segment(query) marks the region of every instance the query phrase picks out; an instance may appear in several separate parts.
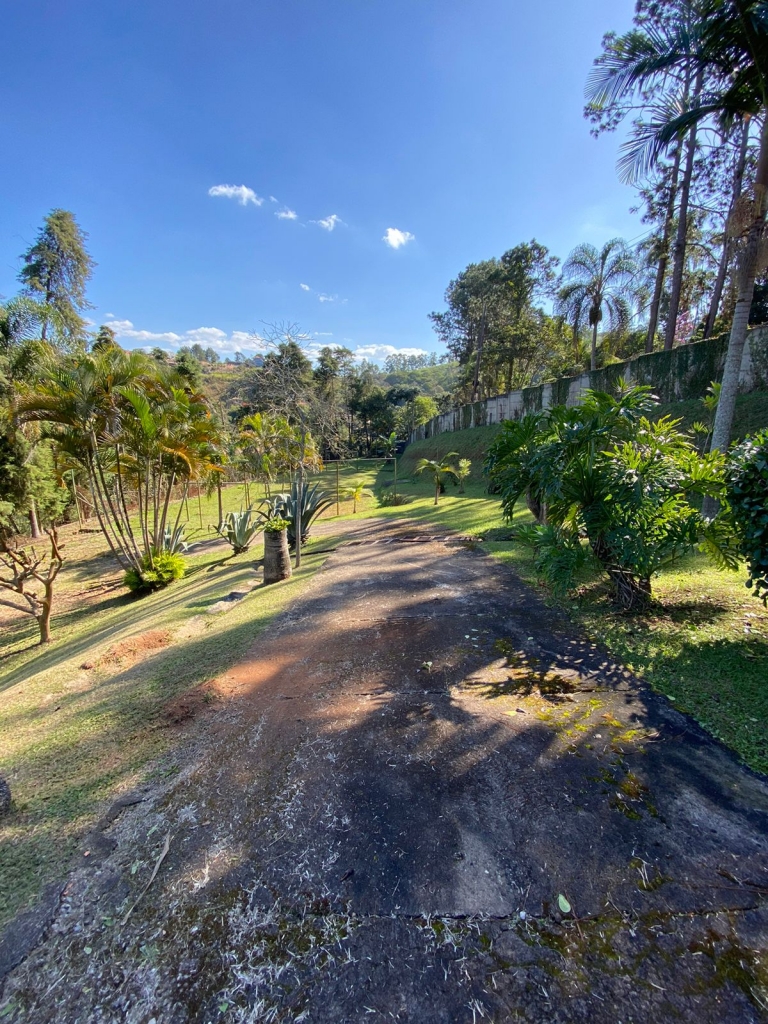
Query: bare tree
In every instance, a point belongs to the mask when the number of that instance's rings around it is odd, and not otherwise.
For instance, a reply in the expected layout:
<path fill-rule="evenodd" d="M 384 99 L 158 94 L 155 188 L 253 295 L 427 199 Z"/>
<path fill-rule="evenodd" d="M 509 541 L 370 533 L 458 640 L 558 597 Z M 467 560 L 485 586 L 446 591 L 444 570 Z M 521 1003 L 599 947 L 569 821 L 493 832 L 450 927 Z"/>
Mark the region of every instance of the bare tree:
<path fill-rule="evenodd" d="M 0 589 L 19 595 L 16 600 L 0 598 L 0 605 L 34 616 L 40 629 L 40 643 L 45 644 L 51 641 L 50 622 L 53 600 L 54 583 L 63 563 L 56 528 L 46 531 L 51 543 L 51 555 L 38 555 L 33 546 L 29 551 L 9 541 L 3 541 L 0 550 L 0 563 L 9 575 L 0 575 Z M 35 590 L 27 589 L 31 581 L 35 581 L 43 586 L 42 596 Z"/>

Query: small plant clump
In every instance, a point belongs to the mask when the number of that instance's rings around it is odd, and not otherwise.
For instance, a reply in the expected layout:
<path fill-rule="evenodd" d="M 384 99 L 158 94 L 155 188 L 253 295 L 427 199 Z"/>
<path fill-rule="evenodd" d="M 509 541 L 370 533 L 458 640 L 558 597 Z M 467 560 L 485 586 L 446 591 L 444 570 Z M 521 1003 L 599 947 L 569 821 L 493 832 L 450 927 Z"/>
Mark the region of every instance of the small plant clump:
<path fill-rule="evenodd" d="M 141 572 L 132 567 L 126 571 L 122 582 L 133 592 L 138 593 L 150 592 L 164 587 L 175 581 L 183 578 L 186 571 L 186 561 L 180 554 L 163 551 L 152 554 L 151 559 L 148 555 L 143 559 Z"/>

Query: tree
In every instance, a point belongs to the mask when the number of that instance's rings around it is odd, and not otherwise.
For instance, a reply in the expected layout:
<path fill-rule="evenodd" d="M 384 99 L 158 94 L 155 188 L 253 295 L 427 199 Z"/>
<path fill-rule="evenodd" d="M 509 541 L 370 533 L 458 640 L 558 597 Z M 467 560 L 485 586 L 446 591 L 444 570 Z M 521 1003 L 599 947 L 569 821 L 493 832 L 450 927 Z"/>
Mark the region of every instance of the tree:
<path fill-rule="evenodd" d="M 219 468 L 216 462 L 219 435 L 203 395 L 190 390 L 179 375 L 140 352 L 126 352 L 114 345 L 88 353 L 81 352 L 49 367 L 37 384 L 21 392 L 16 408 L 21 421 L 41 423 L 62 454 L 85 471 L 97 520 L 115 557 L 131 579 L 151 585 L 164 582 L 156 574 L 155 558 L 166 553 L 167 537 L 177 533 L 183 502 L 179 506 L 174 526 L 169 530 L 169 509 L 175 483 L 182 482 L 185 494 L 189 481 Z M 138 505 L 138 516 L 132 515 L 129 493 Z"/>
<path fill-rule="evenodd" d="M 54 583 L 63 563 L 57 532 L 54 527 L 47 531 L 51 548 L 49 555 L 38 555 L 34 548 L 28 551 L 6 540 L 0 541 L 0 565 L 5 571 L 0 577 L 0 590 L 17 595 L 15 599 L 0 598 L 0 605 L 31 615 L 37 620 L 40 633 L 40 643 L 45 644 L 51 641 L 50 621 L 53 603 Z M 29 587 L 30 583 L 40 583 L 43 588 L 42 595 Z"/>
<path fill-rule="evenodd" d="M 465 458 L 459 459 L 458 467 L 456 471 L 456 477 L 459 482 L 459 493 L 465 493 L 465 482 L 471 474 L 471 460 Z"/>
<path fill-rule="evenodd" d="M 723 494 L 725 460 L 719 453 L 702 455 L 669 416 L 653 422 L 648 417 L 656 403 L 648 388 L 621 384 L 616 396 L 589 390 L 579 408 L 556 407 L 526 423 L 505 423 L 490 452 L 490 475 L 500 485 L 504 514 L 511 519 L 517 499 L 528 493 L 546 510 L 547 524 L 527 528 L 522 535 L 535 547 L 538 571 L 551 585 L 564 591 L 571 588 L 576 571 L 591 564 L 608 576 L 615 602 L 625 610 L 644 610 L 651 600 L 651 581 L 654 573 L 699 546 L 719 565 L 737 566 L 728 517 L 708 520 L 697 507 L 700 496 Z"/>
<path fill-rule="evenodd" d="M 357 504 L 366 496 L 372 497 L 373 493 L 365 484 L 364 480 L 354 481 L 354 482 L 345 488 L 343 496 L 347 499 L 353 500 L 353 514 L 357 513 Z"/>
<path fill-rule="evenodd" d="M 627 327 L 631 317 L 630 295 L 637 264 L 622 239 L 616 238 L 607 242 L 600 250 L 587 242 L 577 246 L 569 255 L 563 266 L 562 284 L 558 294 L 558 310 L 576 327 L 585 319 L 592 329 L 590 369 L 597 369 L 597 332 L 606 310 L 611 330 L 619 330 Z"/>
<path fill-rule="evenodd" d="M 106 324 L 102 324 L 99 329 L 92 344 L 92 350 L 97 350 L 105 347 L 118 345 L 115 332 L 113 328 Z"/>
<path fill-rule="evenodd" d="M 448 464 L 447 460 L 458 456 L 459 452 L 450 452 L 438 460 L 431 460 L 424 458 L 420 459 L 415 470 L 416 474 L 420 474 L 426 471 L 432 476 L 435 488 L 434 504 L 437 505 L 439 500 L 439 495 L 444 486 L 445 479 L 450 476 L 457 480 L 458 476 L 456 468 Z"/>
<path fill-rule="evenodd" d="M 403 406 L 398 416 L 398 428 L 400 433 L 408 438 L 414 429 L 428 422 L 439 413 L 438 406 L 433 398 L 422 395 L 416 395 Z"/>
<path fill-rule="evenodd" d="M 677 26 L 653 49 L 639 39 L 593 76 L 588 87 L 593 98 L 602 103 L 658 75 L 687 65 L 711 73 L 710 85 L 694 106 L 673 116 L 662 117 L 649 126 L 644 146 L 637 150 L 634 157 L 638 167 L 651 166 L 672 139 L 709 118 L 716 118 L 726 130 L 735 119 L 747 116 L 761 120 L 760 147 L 751 194 L 742 193 L 730 225 L 736 244 L 736 300 L 712 441 L 713 450 L 723 450 L 729 443 L 755 280 L 763 266 L 766 211 L 768 207 L 768 41 L 768 20 L 765 15 L 765 0 L 703 0 L 697 5 L 696 20 L 692 26 Z"/>
<path fill-rule="evenodd" d="M 41 339 L 47 340 L 50 322 L 54 315 L 59 319 L 70 344 L 81 343 L 85 337 L 85 322 L 80 313 L 91 307 L 86 298 L 86 286 L 93 272 L 94 264 L 86 249 L 87 236 L 78 225 L 72 212 L 55 208 L 47 217 L 35 243 L 23 254 L 24 266 L 19 275 L 25 294 L 44 303 L 51 312 L 43 317 Z"/>
<path fill-rule="evenodd" d="M 447 311 L 429 314 L 433 327 L 454 358 L 465 368 L 464 396 L 474 401 L 483 392 L 489 394 L 527 384 L 546 363 L 546 356 L 535 358 L 538 352 L 548 353 L 550 346 L 541 344 L 549 320 L 535 303 L 550 293 L 558 260 L 548 255 L 548 250 L 534 239 L 508 250 L 502 257 L 471 264 L 450 283 L 445 294 Z"/>

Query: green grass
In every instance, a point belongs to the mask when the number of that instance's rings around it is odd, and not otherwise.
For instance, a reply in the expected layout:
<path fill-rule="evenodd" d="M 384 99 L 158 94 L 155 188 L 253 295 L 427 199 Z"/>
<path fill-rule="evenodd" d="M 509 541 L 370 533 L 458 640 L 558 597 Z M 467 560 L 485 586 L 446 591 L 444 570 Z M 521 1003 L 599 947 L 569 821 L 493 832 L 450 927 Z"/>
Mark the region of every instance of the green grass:
<path fill-rule="evenodd" d="M 295 597 L 324 560 L 328 539 L 307 548 L 301 570 L 289 581 L 270 587 L 259 586 L 224 614 L 208 615 L 206 608 L 230 592 L 253 582 L 253 563 L 261 548 L 233 558 L 222 549 L 193 558 L 187 579 L 139 600 L 123 592 L 54 618 L 54 643 L 44 648 L 26 646 L 15 637 L 14 649 L 0 660 L 0 771 L 11 784 L 16 807 L 0 828 L 0 926 L 35 897 L 45 883 L 63 875 L 82 836 L 113 798 L 146 780 L 151 771 L 173 771 L 172 752 L 179 740 L 165 712 L 172 701 L 241 659 L 273 619 Z M 114 644 L 152 629 L 179 634 L 168 647 L 153 651 L 134 664 L 98 661 Z M 68 585 L 82 586 L 84 573 L 104 571 L 98 555 L 83 569 L 70 565 Z M 88 671 L 79 667 L 86 662 L 96 665 Z"/>

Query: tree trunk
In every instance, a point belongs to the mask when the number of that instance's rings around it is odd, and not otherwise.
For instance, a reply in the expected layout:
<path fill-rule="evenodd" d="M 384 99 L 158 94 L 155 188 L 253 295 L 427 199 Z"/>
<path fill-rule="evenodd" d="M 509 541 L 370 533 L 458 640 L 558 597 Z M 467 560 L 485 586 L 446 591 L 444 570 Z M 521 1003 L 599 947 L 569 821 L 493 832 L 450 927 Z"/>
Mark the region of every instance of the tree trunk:
<path fill-rule="evenodd" d="M 651 602 L 651 589 L 650 578 L 640 578 L 629 572 L 617 568 L 613 568 L 608 570 L 613 590 L 613 600 L 626 612 L 641 612 L 647 609 Z"/>
<path fill-rule="evenodd" d="M 30 504 L 28 515 L 30 526 L 30 535 L 33 540 L 39 540 L 42 536 L 39 525 L 35 503 L 33 498 Z"/>
<path fill-rule="evenodd" d="M 264 530 L 264 584 L 272 584 L 291 577 L 292 573 L 290 555 L 287 537 L 287 528 L 280 531 Z"/>
<path fill-rule="evenodd" d="M 223 523 L 223 511 L 222 498 L 221 479 L 220 474 L 217 474 L 216 480 L 217 486 L 218 510 L 218 527 L 220 528 Z"/>
<path fill-rule="evenodd" d="M 597 341 L 598 323 L 596 320 L 593 326 L 591 345 L 590 370 L 593 371 L 597 369 L 596 346 Z"/>
<path fill-rule="evenodd" d="M 41 612 L 37 619 L 40 632 L 40 644 L 45 644 L 51 641 L 50 621 L 52 608 L 53 598 L 52 587 L 46 585 L 45 590 L 45 597 L 42 603 Z"/>
<path fill-rule="evenodd" d="M 435 492 L 434 505 L 438 505 L 440 490 L 440 484 L 439 480 L 436 480 L 435 488 Z"/>
<path fill-rule="evenodd" d="M 734 241 L 729 232 L 729 224 L 737 202 L 741 194 L 749 136 L 749 121 L 745 118 L 742 124 L 742 131 L 739 154 L 734 173 L 732 197 L 724 229 L 723 246 L 717 275 L 710 303 L 704 334 L 704 339 L 709 338 L 712 333 L 719 308 L 728 268 L 733 253 Z"/>
<path fill-rule="evenodd" d="M 660 256 L 654 286 L 654 290 L 649 313 L 649 321 L 645 349 L 646 353 L 653 352 L 657 327 L 661 297 L 669 259 L 669 246 L 672 230 L 683 146 L 682 138 L 676 147 L 670 181 L 670 188 L 664 223 Z"/>
<path fill-rule="evenodd" d="M 697 128 L 694 123 L 689 132 L 686 147 L 686 161 L 681 188 L 677 230 L 673 250 L 673 267 L 668 317 L 666 326 L 664 348 L 669 351 L 674 345 L 677 321 L 679 309 L 686 252 L 687 234 L 687 218 L 697 139 Z M 700 69 L 697 74 L 694 86 L 694 106 L 697 101 L 702 87 L 704 70 Z"/>
<path fill-rule="evenodd" d="M 485 329 L 485 303 L 483 303 L 481 318 L 478 334 L 476 357 L 473 384 L 472 402 L 478 401 L 479 396 L 479 384 L 482 352 L 484 343 Z"/>
<path fill-rule="evenodd" d="M 730 335 L 722 381 L 722 385 L 714 423 L 711 451 L 726 450 L 730 440 L 742 359 L 747 333 L 749 317 L 764 235 L 768 193 L 768 118 L 765 117 L 761 132 L 760 150 L 754 186 L 754 216 L 748 232 L 746 244 L 738 263 L 738 295 Z"/>

